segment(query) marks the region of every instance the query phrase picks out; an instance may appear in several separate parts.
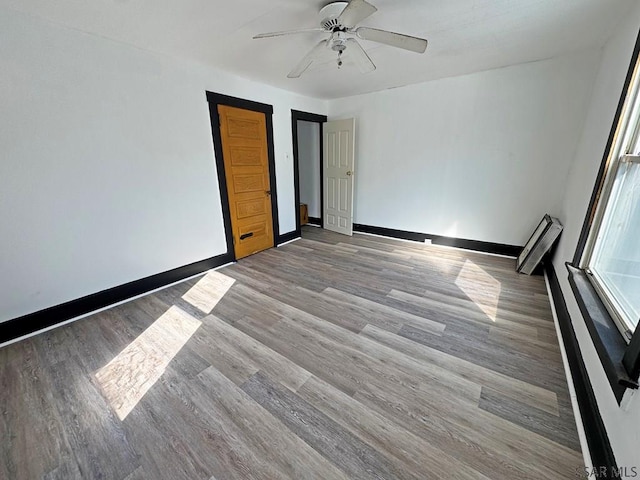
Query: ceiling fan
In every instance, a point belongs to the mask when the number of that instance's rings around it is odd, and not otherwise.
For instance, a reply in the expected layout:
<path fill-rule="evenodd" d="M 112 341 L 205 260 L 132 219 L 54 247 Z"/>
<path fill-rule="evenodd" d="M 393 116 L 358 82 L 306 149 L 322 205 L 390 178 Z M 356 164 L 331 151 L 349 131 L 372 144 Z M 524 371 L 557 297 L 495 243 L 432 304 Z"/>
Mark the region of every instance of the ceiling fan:
<path fill-rule="evenodd" d="M 343 1 L 338 1 L 330 3 L 321 9 L 319 13 L 321 28 L 317 28 L 267 33 L 256 35 L 253 39 L 258 39 L 314 32 L 324 32 L 329 33 L 330 37 L 319 42 L 300 62 L 288 75 L 289 78 L 299 78 L 309 67 L 313 62 L 321 57 L 325 49 L 330 49 L 336 52 L 338 56 L 337 61 L 339 69 L 343 64 L 342 55 L 348 50 L 348 54 L 362 73 L 367 73 L 376 69 L 375 65 L 362 47 L 353 36 L 366 40 L 376 42 L 419 53 L 424 53 L 427 47 L 427 40 L 411 36 L 368 27 L 357 27 L 358 24 L 376 12 L 377 8 L 364 0 L 350 0 L 349 2 Z"/>

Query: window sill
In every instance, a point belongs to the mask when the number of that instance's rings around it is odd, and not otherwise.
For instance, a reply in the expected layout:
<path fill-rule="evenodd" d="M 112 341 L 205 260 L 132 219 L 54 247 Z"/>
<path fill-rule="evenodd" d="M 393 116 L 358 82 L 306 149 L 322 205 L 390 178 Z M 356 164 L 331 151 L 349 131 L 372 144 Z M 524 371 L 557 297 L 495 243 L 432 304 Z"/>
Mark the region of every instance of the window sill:
<path fill-rule="evenodd" d="M 588 278 L 585 272 L 568 263 L 567 268 L 569 272 L 569 281 L 597 352 L 617 401 L 620 403 L 627 388 L 638 389 L 638 382 L 632 379 L 623 364 L 623 358 L 628 346 Z"/>

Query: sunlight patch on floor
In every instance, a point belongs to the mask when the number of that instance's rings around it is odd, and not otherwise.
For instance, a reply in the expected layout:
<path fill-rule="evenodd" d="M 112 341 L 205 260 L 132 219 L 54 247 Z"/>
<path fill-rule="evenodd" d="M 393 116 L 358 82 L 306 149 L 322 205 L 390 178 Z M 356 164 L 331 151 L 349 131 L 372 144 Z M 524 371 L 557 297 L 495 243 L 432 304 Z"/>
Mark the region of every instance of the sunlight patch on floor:
<path fill-rule="evenodd" d="M 120 419 L 124 420 L 148 391 L 162 375 L 171 361 L 200 326 L 201 322 L 176 306 L 172 306 L 108 364 L 96 372 L 95 376 L 105 396 Z"/>
<path fill-rule="evenodd" d="M 208 273 L 203 277 L 188 291 L 183 295 L 182 299 L 188 302 L 200 310 L 204 313 L 209 314 L 213 310 L 220 300 L 227 292 L 235 282 L 235 279 L 229 277 L 217 271 L 213 271 Z"/>
<path fill-rule="evenodd" d="M 496 320 L 501 289 L 501 283 L 473 262 L 467 259 L 464 264 L 457 277 L 454 283 L 495 323 Z"/>

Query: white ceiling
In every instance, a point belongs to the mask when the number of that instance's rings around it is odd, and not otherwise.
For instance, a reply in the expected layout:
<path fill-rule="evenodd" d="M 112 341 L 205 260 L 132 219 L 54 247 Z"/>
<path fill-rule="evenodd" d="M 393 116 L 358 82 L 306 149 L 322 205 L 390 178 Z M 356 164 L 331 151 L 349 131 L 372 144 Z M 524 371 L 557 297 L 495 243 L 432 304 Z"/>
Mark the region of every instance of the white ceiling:
<path fill-rule="evenodd" d="M 0 0 L 0 5 L 77 29 L 153 51 L 196 60 L 255 80 L 309 96 L 324 98 L 335 98 L 548 58 L 580 49 L 602 45 L 629 11 L 635 0 L 368 0 L 380 10 L 361 24 L 426 37 L 430 43 L 426 53 L 422 55 L 361 41 L 379 69 L 363 76 L 352 66 L 338 70 L 332 56 L 325 63 L 314 65 L 301 79 L 288 79 L 287 74 L 297 63 L 325 34 L 319 33 L 252 41 L 252 36 L 258 33 L 318 26 L 317 11 L 329 1 L 320 0 Z"/>

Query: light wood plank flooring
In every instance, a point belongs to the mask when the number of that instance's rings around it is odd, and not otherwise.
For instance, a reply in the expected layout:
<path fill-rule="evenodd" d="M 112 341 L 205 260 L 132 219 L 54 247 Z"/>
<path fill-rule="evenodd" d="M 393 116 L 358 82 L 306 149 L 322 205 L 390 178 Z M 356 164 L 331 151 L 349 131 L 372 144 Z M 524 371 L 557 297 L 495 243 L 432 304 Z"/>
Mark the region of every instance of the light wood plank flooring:
<path fill-rule="evenodd" d="M 346 237 L 305 226 L 302 240 L 249 257 L 234 265 L 147 296 L 0 350 L 0 479 L 297 479 L 505 479 L 574 478 L 582 459 L 556 335 L 543 277 L 525 277 L 514 272 L 514 260 L 369 236 Z"/>

